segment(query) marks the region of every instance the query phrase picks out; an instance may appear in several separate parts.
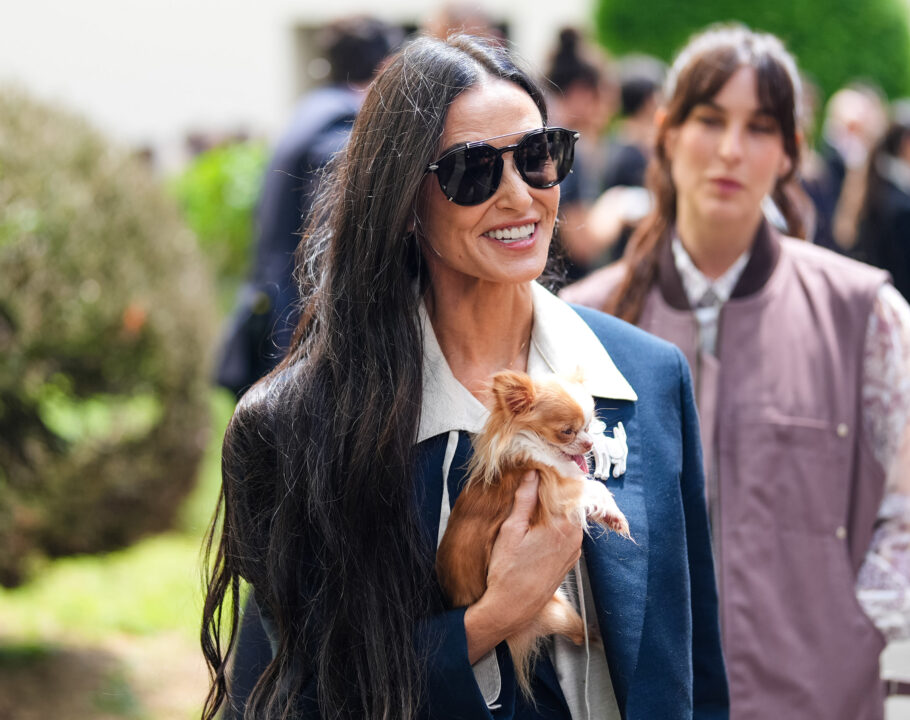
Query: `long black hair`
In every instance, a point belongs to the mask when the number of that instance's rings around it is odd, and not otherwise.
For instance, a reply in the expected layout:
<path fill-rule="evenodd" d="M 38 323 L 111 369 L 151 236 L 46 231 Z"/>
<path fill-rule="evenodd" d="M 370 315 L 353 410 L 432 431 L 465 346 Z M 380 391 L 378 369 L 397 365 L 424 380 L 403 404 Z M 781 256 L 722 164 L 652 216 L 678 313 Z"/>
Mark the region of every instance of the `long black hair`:
<path fill-rule="evenodd" d="M 654 207 L 630 239 L 623 257 L 627 273 L 603 309 L 633 323 L 638 321 L 647 295 L 656 278 L 660 244 L 675 224 L 677 195 L 671 174 L 671 162 L 665 148 L 668 131 L 683 124 L 697 105 L 711 100 L 741 67 L 750 67 L 755 71 L 759 104 L 776 120 L 781 133 L 784 151 L 791 161 L 790 170 L 776 181 L 771 196 L 784 216 L 790 235 L 803 236 L 802 217 L 785 190 L 799 167 L 798 115 L 800 94 L 800 82 L 795 61 L 776 36 L 752 31 L 741 25 L 718 25 L 696 35 L 677 56 L 666 79 L 665 96 L 665 118 L 658 131 L 653 155 L 647 171 L 647 184 L 654 197 Z"/>
<path fill-rule="evenodd" d="M 210 720 L 226 697 L 225 667 L 237 625 L 237 594 L 241 577 L 252 585 L 263 613 L 274 625 L 277 654 L 252 693 L 245 716 L 259 718 L 293 717 L 300 703 L 316 702 L 323 717 L 398 720 L 416 715 L 425 668 L 421 652 L 414 645 L 414 624 L 433 609 L 436 592 L 431 572 L 435 543 L 419 529 L 413 463 L 422 392 L 422 341 L 418 313 L 422 260 L 413 231 L 418 196 L 427 165 L 437 155 L 448 108 L 459 94 L 490 76 L 513 82 L 528 92 L 547 121 L 542 94 L 526 72 L 518 68 L 505 50 L 475 38 L 457 36 L 444 42 L 420 37 L 394 55 L 369 90 L 345 151 L 334 161 L 298 250 L 298 278 L 302 300 L 300 320 L 286 360 L 242 398 L 227 430 L 223 448 L 223 489 L 208 542 L 208 586 L 203 618 L 203 648 L 213 679 L 202 718 Z M 302 697 L 314 672 L 317 679 L 315 697 Z M 222 638 L 223 613 L 228 637 Z"/>

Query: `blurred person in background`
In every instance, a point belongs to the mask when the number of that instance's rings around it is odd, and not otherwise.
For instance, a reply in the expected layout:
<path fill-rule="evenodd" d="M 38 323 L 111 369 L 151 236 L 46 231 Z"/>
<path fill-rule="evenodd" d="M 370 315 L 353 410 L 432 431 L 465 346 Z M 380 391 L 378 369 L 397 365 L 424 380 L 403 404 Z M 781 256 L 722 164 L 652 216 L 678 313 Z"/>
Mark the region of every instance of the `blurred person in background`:
<path fill-rule="evenodd" d="M 848 252 L 854 243 L 865 178 L 865 170 L 870 150 L 879 140 L 887 122 L 886 106 L 880 90 L 870 84 L 857 82 L 840 89 L 832 95 L 827 104 L 818 154 L 821 163 L 816 165 L 806 186 L 817 211 L 815 232 L 811 237 L 814 243 L 839 252 Z"/>
<path fill-rule="evenodd" d="M 325 165 L 345 145 L 368 85 L 377 69 L 401 39 L 399 31 L 374 18 L 360 16 L 340 19 L 323 28 L 316 37 L 327 66 L 327 84 L 307 93 L 299 102 L 287 128 L 277 145 L 266 172 L 257 214 L 254 268 L 250 279 L 241 291 L 240 302 L 230 323 L 217 366 L 217 382 L 238 396 L 278 364 L 289 345 L 299 310 L 297 287 L 292 278 L 295 252 Z M 229 683 L 231 696 L 221 720 L 241 719 L 248 695 L 271 659 L 271 649 L 263 628 L 255 601 L 251 596 L 245 608 Z"/>
<path fill-rule="evenodd" d="M 799 84 L 795 63 L 777 38 L 738 27 L 719 27 L 697 36 L 682 50 L 670 70 L 649 179 L 656 206 L 631 239 L 623 260 L 562 291 L 566 300 L 603 308 L 679 345 L 694 371 L 708 483 L 708 497 L 720 597 L 723 640 L 731 692 L 732 719 L 805 718 L 832 720 L 881 720 L 885 703 L 878 658 L 887 641 L 910 635 L 910 308 L 881 271 L 796 239 L 784 237 L 763 217 L 764 200 L 770 195 L 794 235 L 799 233 L 801 218 L 785 192 L 800 159 L 797 116 Z"/>
<path fill-rule="evenodd" d="M 337 20 L 318 32 L 317 41 L 326 70 L 326 84 L 305 94 L 298 103 L 286 129 L 276 146 L 265 175 L 257 212 L 254 265 L 250 280 L 242 288 L 238 306 L 232 317 L 220 355 L 217 371 L 217 382 L 240 396 L 246 389 L 278 364 L 288 346 L 296 320 L 296 288 L 291 277 L 294 266 L 294 253 L 324 166 L 346 141 L 368 85 L 383 60 L 402 39 L 400 31 L 375 18 L 358 16 Z"/>
<path fill-rule="evenodd" d="M 623 255 L 628 239 L 636 226 L 651 208 L 651 195 L 645 188 L 645 172 L 652 153 L 656 130 L 655 115 L 661 100 L 661 91 L 666 71 L 665 63 L 648 56 L 629 56 L 620 60 L 619 69 L 622 120 L 611 140 L 608 160 L 603 183 L 605 191 L 593 205 L 587 217 L 587 224 L 601 252 L 589 265 L 589 271 L 605 265 Z"/>
<path fill-rule="evenodd" d="M 249 718 L 479 719 L 724 720 L 728 710 L 696 417 L 689 372 L 679 350 L 601 312 L 571 308 L 535 281 L 548 266 L 561 183 L 571 170 L 576 132 L 550 125 L 542 91 L 502 47 L 464 35 L 445 41 L 419 37 L 388 62 L 371 87 L 345 149 L 333 162 L 298 253 L 302 310 L 290 351 L 278 367 L 241 398 L 224 439 L 222 496 L 208 536 L 211 567 L 203 621 L 203 649 L 214 678 L 203 717 L 210 720 L 225 699 L 225 664 L 237 623 L 236 596 L 241 578 L 251 585 L 268 626 L 274 657 L 249 699 Z M 472 441 L 491 411 L 490 377 L 507 368 L 545 378 L 583 370 L 609 432 L 623 430 L 605 473 L 637 541 L 583 531 L 576 519 L 531 522 L 538 509 L 538 473 L 527 472 L 492 547 L 484 592 L 467 607 L 449 607 L 432 572 L 436 548 L 468 473 Z M 603 642 L 545 641 L 532 672 L 532 698 L 519 691 L 505 639 L 528 627 L 561 584 Z"/>
<path fill-rule="evenodd" d="M 545 74 L 552 92 L 548 96 L 553 124 L 576 129 L 580 132 L 574 170 L 561 187 L 561 217 L 558 235 L 567 255 L 567 272 L 570 279 L 576 279 L 586 273 L 600 249 L 587 221 L 587 211 L 603 190 L 603 182 L 608 160 L 608 141 L 603 134 L 616 110 L 618 102 L 618 87 L 613 69 L 606 54 L 602 50 L 585 39 L 580 30 L 567 26 L 559 31 L 556 46 L 550 55 Z"/>
<path fill-rule="evenodd" d="M 892 110 L 892 119 L 883 137 L 870 154 L 863 205 L 860 214 L 858 240 L 853 253 L 857 258 L 889 271 L 896 287 L 906 298 L 910 299 L 910 99 L 894 103 Z"/>
<path fill-rule="evenodd" d="M 488 39 L 495 42 L 502 42 L 504 38 L 503 33 L 493 22 L 489 14 L 480 4 L 469 2 L 449 2 L 442 5 L 427 17 L 421 27 L 424 34 L 444 40 L 451 34 L 464 34 Z"/>
<path fill-rule="evenodd" d="M 611 148 L 603 181 L 605 189 L 616 186 L 643 187 L 645 183 L 645 171 L 651 155 L 656 131 L 655 114 L 661 103 L 661 91 L 666 71 L 665 65 L 657 59 L 649 56 L 628 56 L 620 60 L 618 70 L 620 86 L 621 108 L 621 122 L 612 139 Z"/>

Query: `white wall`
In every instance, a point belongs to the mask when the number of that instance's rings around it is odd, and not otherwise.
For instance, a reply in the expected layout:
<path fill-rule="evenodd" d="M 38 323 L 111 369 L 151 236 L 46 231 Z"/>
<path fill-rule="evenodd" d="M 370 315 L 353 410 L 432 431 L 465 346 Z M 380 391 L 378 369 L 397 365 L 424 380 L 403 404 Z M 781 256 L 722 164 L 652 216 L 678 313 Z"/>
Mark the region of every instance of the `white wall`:
<path fill-rule="evenodd" d="M 392 22 L 418 24 L 436 4 L 412 0 L 384 0 L 380 6 L 367 0 L 157 0 L 0 0 L 0 83 L 12 81 L 43 98 L 57 101 L 88 116 L 95 125 L 127 145 L 151 145 L 163 154 L 165 167 L 179 162 L 184 134 L 192 129 L 225 132 L 241 129 L 273 137 L 283 124 L 295 98 L 295 26 L 313 26 L 352 12 L 373 12 Z M 541 63 L 559 25 L 588 22 L 590 0 L 527 0 L 519 5 L 509 0 L 489 0 L 484 5 L 494 18 L 508 21 L 520 51 L 529 61 Z"/>

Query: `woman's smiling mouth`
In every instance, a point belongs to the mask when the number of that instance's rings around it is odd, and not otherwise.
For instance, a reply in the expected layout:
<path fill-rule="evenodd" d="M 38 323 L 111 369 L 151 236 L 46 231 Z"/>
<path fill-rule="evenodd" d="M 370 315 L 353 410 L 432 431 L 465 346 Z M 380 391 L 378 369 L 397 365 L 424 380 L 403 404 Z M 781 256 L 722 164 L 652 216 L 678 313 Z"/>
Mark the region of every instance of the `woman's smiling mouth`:
<path fill-rule="evenodd" d="M 508 243 L 515 242 L 529 238 L 533 235 L 536 228 L 536 223 L 527 223 L 529 224 L 520 225 L 488 231 L 482 234 L 484 237 Z"/>

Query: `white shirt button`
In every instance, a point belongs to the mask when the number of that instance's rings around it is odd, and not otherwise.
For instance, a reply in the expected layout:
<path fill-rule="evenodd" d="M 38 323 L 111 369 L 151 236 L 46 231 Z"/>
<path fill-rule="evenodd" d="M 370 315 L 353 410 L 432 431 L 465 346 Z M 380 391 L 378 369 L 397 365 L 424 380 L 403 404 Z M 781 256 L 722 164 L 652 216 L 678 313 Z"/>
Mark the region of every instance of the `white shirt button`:
<path fill-rule="evenodd" d="M 845 438 L 849 434 L 849 430 L 848 426 L 844 423 L 839 423 L 836 429 L 837 436 L 841 438 Z"/>
<path fill-rule="evenodd" d="M 839 526 L 835 532 L 837 539 L 844 540 L 847 536 L 847 529 L 843 526 Z"/>

